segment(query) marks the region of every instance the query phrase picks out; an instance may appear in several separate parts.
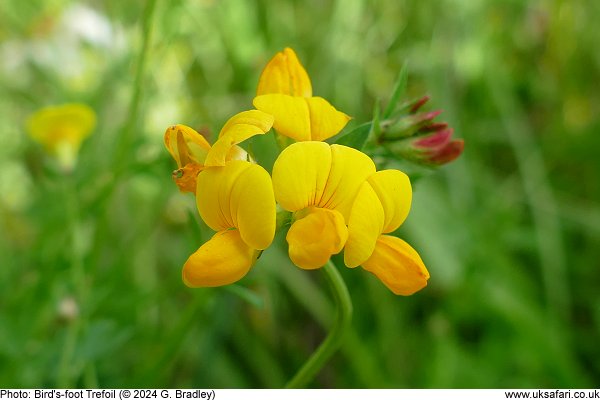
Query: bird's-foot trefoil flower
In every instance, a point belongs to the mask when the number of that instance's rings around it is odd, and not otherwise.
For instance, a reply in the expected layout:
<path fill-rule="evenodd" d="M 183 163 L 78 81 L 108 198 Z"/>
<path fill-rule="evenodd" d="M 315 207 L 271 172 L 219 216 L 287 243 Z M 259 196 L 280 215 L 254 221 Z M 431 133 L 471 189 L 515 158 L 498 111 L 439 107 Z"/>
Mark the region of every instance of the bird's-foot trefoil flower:
<path fill-rule="evenodd" d="M 323 266 L 333 254 L 339 253 L 343 248 L 348 237 L 347 223 L 354 199 L 366 178 L 375 173 L 375 166 L 372 160 L 360 151 L 344 146 L 311 141 L 295 143 L 283 150 L 273 166 L 273 184 L 276 200 L 282 208 L 293 213 L 292 224 L 286 236 L 289 247 L 289 256 L 293 263 L 304 269 L 315 269 Z"/>
<path fill-rule="evenodd" d="M 219 138 L 212 147 L 204 137 L 193 129 L 184 125 L 174 125 L 166 129 L 164 137 L 165 146 L 177 163 L 178 169 L 173 172 L 173 179 L 182 192 L 196 193 L 196 179 L 199 173 L 207 166 L 223 166 L 228 160 L 250 160 L 248 153 L 237 144 L 252 136 L 269 132 L 273 123 L 273 116 L 257 110 L 249 110 L 237 114 L 228 120 L 219 133 Z"/>
<path fill-rule="evenodd" d="M 201 217 L 209 227 L 218 232 L 190 256 L 184 265 L 182 275 L 184 283 L 191 287 L 212 287 L 234 283 L 246 275 L 256 260 L 261 251 L 267 248 L 274 238 L 276 221 L 276 208 L 271 179 L 267 171 L 259 165 L 240 160 L 232 160 L 221 166 L 206 167 L 198 174 L 196 202 Z"/>
<path fill-rule="evenodd" d="M 368 177 L 361 187 L 352 206 L 348 223 L 348 238 L 344 252 L 344 262 L 348 267 L 353 268 L 359 265 L 376 276 L 394 293 L 400 295 L 410 295 L 426 286 L 429 274 L 419 255 L 411 246 L 401 239 L 393 236 L 385 235 L 394 231 L 403 223 L 409 212 L 412 199 L 412 189 L 408 176 L 399 170 L 384 170 L 379 171 Z"/>
<path fill-rule="evenodd" d="M 79 150 L 84 139 L 90 135 L 96 124 L 96 114 L 90 107 L 84 104 L 74 103 L 45 107 L 32 114 L 27 121 L 27 126 L 30 136 L 44 146 L 45 150 L 50 154 L 55 157 L 63 170 L 67 171 L 71 171 L 76 163 Z"/>
<path fill-rule="evenodd" d="M 250 110 L 234 115 L 223 127 L 213 147 L 199 134 L 189 127 L 178 125 L 168 128 L 165 134 L 165 145 L 178 164 L 175 180 L 182 191 L 193 191 L 196 195 L 196 203 L 200 215 L 207 225 L 217 233 L 188 258 L 183 268 L 182 275 L 184 283 L 191 287 L 209 287 L 225 285 L 235 282 L 247 274 L 262 250 L 269 246 L 275 234 L 276 218 L 276 209 L 271 178 L 264 168 L 247 160 L 249 156 L 238 144 L 250 137 L 268 132 L 273 124 L 273 116 L 257 110 Z"/>
<path fill-rule="evenodd" d="M 259 110 L 266 112 L 274 116 L 274 129 L 280 134 L 296 141 L 323 141 L 333 136 L 342 130 L 351 117 L 337 110 L 325 98 L 313 96 L 310 78 L 293 50 L 286 47 L 282 52 L 277 53 L 267 64 L 260 77 L 256 96 L 253 101 L 253 105 Z"/>

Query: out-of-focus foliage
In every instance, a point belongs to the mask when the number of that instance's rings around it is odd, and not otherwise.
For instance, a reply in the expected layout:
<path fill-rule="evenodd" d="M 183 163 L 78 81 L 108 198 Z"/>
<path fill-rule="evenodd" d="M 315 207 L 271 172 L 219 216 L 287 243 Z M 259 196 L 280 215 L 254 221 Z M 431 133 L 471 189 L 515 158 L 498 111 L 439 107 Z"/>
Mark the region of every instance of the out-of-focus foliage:
<path fill-rule="evenodd" d="M 400 233 L 418 249 L 432 276 L 428 288 L 409 298 L 396 297 L 369 274 L 343 269 L 355 305 L 354 322 L 343 347 L 314 382 L 314 387 L 592 387 L 600 380 L 600 156 L 600 101 L 599 2 L 584 0 L 558 1 L 445 0 L 267 1 L 158 1 L 154 13 L 147 12 L 153 1 L 0 1 L 0 387 L 56 386 L 281 387 L 322 339 L 332 319 L 332 304 L 318 272 L 299 271 L 287 258 L 283 240 L 265 252 L 252 272 L 235 287 L 190 290 L 181 283 L 182 262 L 211 234 L 198 218 L 192 196 L 180 194 L 169 176 L 175 166 L 162 144 L 163 131 L 173 123 L 187 124 L 212 135 L 234 113 L 250 108 L 261 68 L 272 55 L 287 45 L 295 48 L 311 76 L 315 91 L 355 119 L 347 130 L 367 121 L 378 98 L 385 104 L 403 62 L 409 63 L 408 93 L 414 98 L 426 93 L 466 145 L 461 159 L 416 182 L 412 212 Z M 26 134 L 25 119 L 43 106 L 70 102 L 88 103 L 99 116 L 96 130 L 83 144 L 74 173 L 67 174 Z M 275 157 L 275 142 L 271 134 L 250 141 L 250 151 L 269 169 Z"/>

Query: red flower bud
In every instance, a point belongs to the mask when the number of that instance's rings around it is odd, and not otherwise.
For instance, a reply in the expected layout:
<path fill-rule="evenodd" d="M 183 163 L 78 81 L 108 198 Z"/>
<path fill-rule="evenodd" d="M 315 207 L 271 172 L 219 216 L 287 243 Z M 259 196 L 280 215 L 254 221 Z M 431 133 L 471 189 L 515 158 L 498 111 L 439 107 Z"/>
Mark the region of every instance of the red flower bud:
<path fill-rule="evenodd" d="M 464 139 L 457 139 L 450 142 L 431 157 L 429 158 L 429 162 L 435 165 L 441 165 L 446 164 L 454 160 L 461 155 L 464 149 Z"/>

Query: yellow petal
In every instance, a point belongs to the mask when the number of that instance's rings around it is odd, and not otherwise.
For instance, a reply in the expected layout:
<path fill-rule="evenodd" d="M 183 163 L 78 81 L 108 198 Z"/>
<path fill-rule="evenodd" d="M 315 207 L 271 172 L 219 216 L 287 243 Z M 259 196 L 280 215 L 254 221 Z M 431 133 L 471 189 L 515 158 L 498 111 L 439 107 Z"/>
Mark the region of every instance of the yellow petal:
<path fill-rule="evenodd" d="M 216 233 L 213 237 L 190 256 L 184 265 L 182 272 L 182 277 L 185 284 L 190 287 L 213 287 L 225 285 L 233 283 L 239 280 L 245 276 L 255 262 L 258 253 L 244 242 L 237 230 L 225 230 Z"/>
<path fill-rule="evenodd" d="M 311 97 L 305 99 L 308 105 L 310 116 L 311 136 L 311 140 L 322 141 L 334 136 L 342 130 L 351 118 L 346 114 L 335 109 L 331 104 L 321 97 Z"/>
<path fill-rule="evenodd" d="M 359 266 L 371 256 L 384 225 L 384 210 L 378 197 L 372 187 L 368 182 L 364 182 L 353 204 L 348 223 L 348 238 L 344 252 L 344 261 L 347 266 L 353 268 Z"/>
<path fill-rule="evenodd" d="M 236 227 L 240 232 L 242 239 L 253 248 L 261 250 L 266 249 L 272 242 L 275 234 L 276 222 L 276 207 L 271 178 L 267 171 L 258 165 L 240 161 L 232 161 L 227 164 L 242 163 L 250 165 L 238 178 L 231 190 L 229 205 L 233 221 Z"/>
<path fill-rule="evenodd" d="M 363 182 L 371 175 L 375 173 L 376 168 L 372 160 L 365 154 L 355 149 L 349 147 L 333 144 L 331 148 L 332 155 L 331 168 L 327 182 L 321 199 L 316 205 L 323 208 L 334 209 L 340 212 L 347 221 L 349 217 L 352 204 Z"/>
<path fill-rule="evenodd" d="M 381 233 L 388 233 L 397 229 L 404 221 L 409 213 L 412 197 L 412 189 L 408 176 L 399 170 L 383 170 L 376 173 L 368 178 L 368 182 L 372 187 L 377 195 L 383 207 L 385 220 Z"/>
<path fill-rule="evenodd" d="M 230 152 L 233 146 L 253 136 L 266 133 L 270 130 L 273 124 L 273 116 L 258 110 L 250 110 L 235 115 L 227 122 L 219 134 L 219 138 L 214 144 L 210 150 L 204 162 L 205 166 L 224 166 Z"/>
<path fill-rule="evenodd" d="M 76 154 L 82 142 L 89 135 L 95 126 L 96 122 L 96 116 L 94 111 L 86 105 L 74 103 L 57 106 L 52 106 L 43 108 L 31 115 L 27 122 L 27 127 L 32 138 L 45 146 L 47 150 L 55 153 L 60 151 L 58 147 L 68 144 Z"/>
<path fill-rule="evenodd" d="M 282 208 L 294 212 L 319 203 L 329 176 L 331 165 L 331 152 L 330 147 L 327 143 L 319 142 L 300 142 L 295 143 L 284 149 L 275 162 L 273 168 L 273 185 L 276 199 Z"/>
<path fill-rule="evenodd" d="M 166 129 L 164 137 L 165 146 L 171 155 L 176 161 L 179 168 L 183 167 L 189 163 L 194 163 L 202 165 L 211 147 L 204 137 L 193 129 L 184 125 L 174 125 Z"/>
<path fill-rule="evenodd" d="M 253 161 L 251 157 L 246 150 L 245 151 L 242 147 L 235 145 L 230 148 L 230 149 L 226 157 L 226 161 L 236 160 L 249 161 Z"/>
<path fill-rule="evenodd" d="M 243 241 L 255 249 L 263 249 L 269 246 L 274 237 L 276 212 L 274 195 L 270 176 L 261 166 L 244 161 L 235 160 L 229 162 L 223 167 L 208 168 L 198 174 L 196 200 L 199 213 L 208 226 L 212 229 L 218 231 L 230 228 L 238 228 Z"/>
<path fill-rule="evenodd" d="M 247 110 L 239 113 L 231 117 L 224 125 L 219 134 L 219 138 L 228 133 L 229 129 L 236 125 L 251 125 L 260 129 L 263 133 L 269 131 L 273 124 L 273 116 L 258 110 Z"/>
<path fill-rule="evenodd" d="M 373 255 L 361 266 L 366 270 L 372 273 L 376 276 L 394 293 L 398 295 L 410 295 L 425 287 L 430 276 L 419 255 L 408 243 L 396 237 L 384 235 L 378 239 Z"/>
<path fill-rule="evenodd" d="M 310 113 L 308 105 L 305 98 L 301 97 L 294 97 L 282 94 L 266 94 L 254 98 L 253 105 L 258 109 L 274 116 L 274 121 L 273 126 L 276 131 L 297 141 L 306 141 L 311 140 L 311 130 Z"/>
<path fill-rule="evenodd" d="M 345 244 L 348 235 L 343 216 L 339 213 L 335 211 L 314 207 L 307 210 L 304 217 L 294 222 L 290 228 L 286 237 L 289 247 L 289 256 L 293 263 L 299 267 L 305 269 L 315 269 L 323 266 L 332 255 L 340 252 Z"/>
<path fill-rule="evenodd" d="M 269 62 L 264 69 L 259 79 L 257 91 L 257 95 L 278 93 L 296 96 L 308 97 L 312 96 L 312 89 L 310 80 L 307 73 L 299 61 L 294 51 L 290 48 L 285 48 L 283 52 L 277 53 Z"/>
<path fill-rule="evenodd" d="M 347 123 L 351 119 L 347 115 L 337 110 L 323 98 L 317 97 L 304 98 L 278 94 L 268 94 L 255 97 L 253 103 L 256 108 L 274 116 L 275 120 L 273 126 L 278 133 L 298 141 L 307 141 L 311 140 L 322 141 L 338 133 Z"/>

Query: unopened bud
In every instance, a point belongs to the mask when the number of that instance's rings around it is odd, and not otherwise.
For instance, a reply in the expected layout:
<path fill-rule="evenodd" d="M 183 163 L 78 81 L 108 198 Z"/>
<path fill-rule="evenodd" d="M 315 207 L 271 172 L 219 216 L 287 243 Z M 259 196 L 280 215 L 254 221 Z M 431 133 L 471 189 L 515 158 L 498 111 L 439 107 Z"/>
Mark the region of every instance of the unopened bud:
<path fill-rule="evenodd" d="M 430 97 L 426 95 L 421 98 L 420 98 L 413 103 L 410 108 L 409 112 L 412 114 L 416 113 L 423 105 L 429 101 Z"/>
<path fill-rule="evenodd" d="M 385 142 L 392 141 L 408 137 L 413 135 L 424 127 L 431 125 L 433 119 L 443 112 L 439 110 L 425 113 L 413 114 L 409 115 L 393 120 L 384 121 L 381 125 L 382 134 L 381 135 L 381 140 Z"/>
<path fill-rule="evenodd" d="M 464 139 L 457 139 L 450 142 L 431 157 L 429 159 L 429 163 L 436 165 L 441 165 L 446 164 L 454 160 L 459 157 L 462 153 L 464 149 Z"/>

